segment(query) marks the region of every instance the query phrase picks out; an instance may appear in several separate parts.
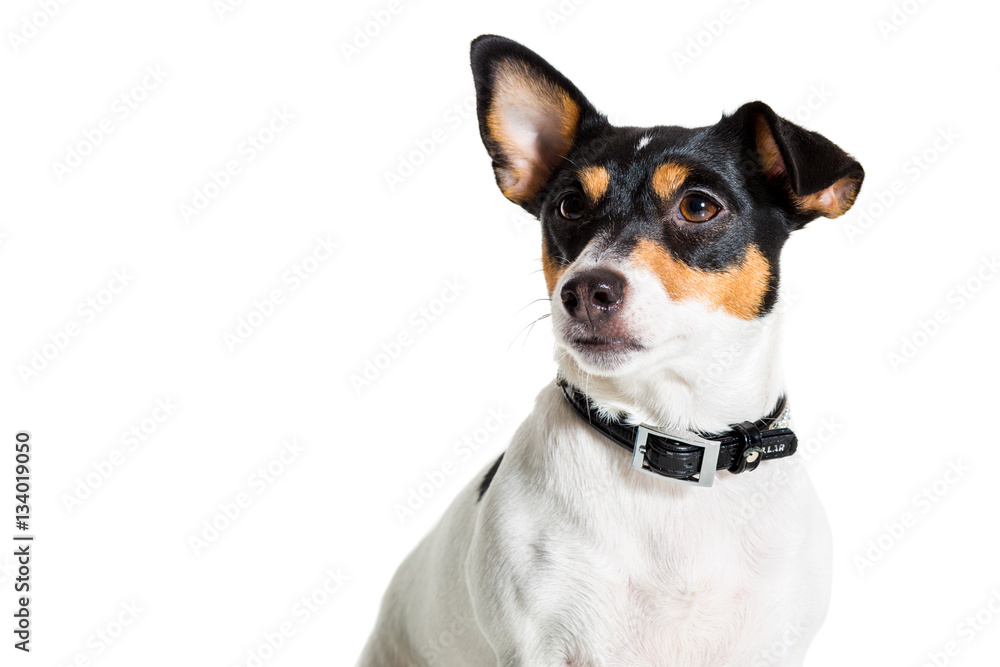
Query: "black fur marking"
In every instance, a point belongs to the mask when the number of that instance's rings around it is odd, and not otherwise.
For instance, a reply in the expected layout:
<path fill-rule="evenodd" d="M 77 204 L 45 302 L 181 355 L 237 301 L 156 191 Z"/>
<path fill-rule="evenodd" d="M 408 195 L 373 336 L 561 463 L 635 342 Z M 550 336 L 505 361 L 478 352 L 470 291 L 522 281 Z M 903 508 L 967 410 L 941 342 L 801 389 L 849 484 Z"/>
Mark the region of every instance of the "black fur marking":
<path fill-rule="evenodd" d="M 539 218 L 548 256 L 561 265 L 568 265 L 596 238 L 604 251 L 621 256 L 628 256 L 642 238 L 667 248 L 672 256 L 690 267 L 708 271 L 722 271 L 741 264 L 750 245 L 756 246 L 770 266 L 769 287 L 757 316 L 768 314 L 777 299 L 780 250 L 791 233 L 819 215 L 797 209 L 788 190 L 799 196 L 823 190 L 845 175 L 857 179 L 859 188 L 864 175 L 860 164 L 827 139 L 781 118 L 762 102 L 747 103 L 714 125 L 693 129 L 670 126 L 645 128 L 612 126 L 568 79 L 527 48 L 503 38 L 486 35 L 473 42 L 472 59 L 483 138 L 495 162 L 503 158 L 497 155 L 484 128 L 484 114 L 492 95 L 492 64 L 498 59 L 520 59 L 532 70 L 564 88 L 581 105 L 581 120 L 572 149 L 535 196 L 520 205 Z M 606 167 L 611 180 L 604 196 L 595 204 L 590 204 L 580 220 L 566 221 L 559 216 L 558 203 L 567 192 L 582 192 L 578 171 L 591 164 Z M 722 204 L 723 212 L 713 220 L 699 225 L 677 225 L 673 213 L 684 193 L 699 190 Z M 768 123 L 789 173 L 786 181 L 770 178 L 764 172 L 756 144 L 756 124 L 760 116 Z M 667 161 L 687 168 L 690 174 L 670 202 L 662 202 L 649 183 L 656 168 Z M 648 135 L 649 144 L 638 150 L 639 141 Z"/>
<path fill-rule="evenodd" d="M 489 488 L 498 470 L 503 459 L 503 453 L 500 456 L 486 473 L 479 487 L 479 493 L 477 502 L 481 500 L 486 492 Z"/>

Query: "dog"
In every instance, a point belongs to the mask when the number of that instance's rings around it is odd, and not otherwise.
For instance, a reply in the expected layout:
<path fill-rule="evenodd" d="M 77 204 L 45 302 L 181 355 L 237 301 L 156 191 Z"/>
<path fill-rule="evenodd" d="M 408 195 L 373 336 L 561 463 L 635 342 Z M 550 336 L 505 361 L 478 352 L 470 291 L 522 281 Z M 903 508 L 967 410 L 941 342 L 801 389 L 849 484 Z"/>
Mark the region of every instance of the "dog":
<path fill-rule="evenodd" d="M 599 666 L 742 667 L 801 665 L 810 642 L 825 617 L 831 586 L 830 525 L 804 470 L 798 465 L 778 356 L 781 325 L 779 254 L 789 234 L 819 217 L 836 218 L 850 209 L 865 177 L 861 164 L 826 138 L 781 118 L 763 102 L 748 102 L 712 126 L 613 127 L 566 77 L 531 50 L 502 36 L 482 35 L 470 48 L 480 130 L 501 193 L 541 221 L 542 261 L 556 342 L 557 380 L 543 389 L 503 455 L 460 493 L 439 523 L 400 566 L 383 599 L 377 623 L 360 659 L 359 667 L 595 667 Z"/>

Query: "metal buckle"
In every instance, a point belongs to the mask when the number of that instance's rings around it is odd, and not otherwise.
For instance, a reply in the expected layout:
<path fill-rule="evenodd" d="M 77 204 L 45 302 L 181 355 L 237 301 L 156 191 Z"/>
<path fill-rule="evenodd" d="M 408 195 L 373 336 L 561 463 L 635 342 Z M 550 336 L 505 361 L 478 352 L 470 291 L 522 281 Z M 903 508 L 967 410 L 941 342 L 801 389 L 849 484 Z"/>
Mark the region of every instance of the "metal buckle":
<path fill-rule="evenodd" d="M 633 450 L 632 467 L 640 472 L 661 478 L 665 478 L 680 483 L 696 486 L 709 487 L 713 486 L 719 458 L 721 442 L 705 439 L 695 435 L 684 438 L 661 432 L 644 425 L 637 426 L 636 439 Z M 704 450 L 701 469 L 697 479 L 681 479 L 660 474 L 651 469 L 645 461 L 648 437 L 652 434 L 684 444 L 698 447 Z"/>

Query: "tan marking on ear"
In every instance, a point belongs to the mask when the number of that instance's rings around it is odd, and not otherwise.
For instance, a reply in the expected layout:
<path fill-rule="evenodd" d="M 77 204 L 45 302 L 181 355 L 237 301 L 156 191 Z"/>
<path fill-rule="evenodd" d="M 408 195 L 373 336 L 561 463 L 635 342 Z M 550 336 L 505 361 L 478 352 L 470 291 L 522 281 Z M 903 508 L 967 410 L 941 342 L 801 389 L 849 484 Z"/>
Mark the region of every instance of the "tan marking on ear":
<path fill-rule="evenodd" d="M 765 174 L 771 178 L 786 175 L 786 166 L 767 122 L 763 116 L 757 116 L 755 127 L 756 146 Z"/>
<path fill-rule="evenodd" d="M 822 191 L 801 197 L 794 197 L 796 205 L 799 209 L 815 212 L 828 218 L 835 218 L 844 214 L 853 206 L 858 190 L 857 178 L 844 177 Z"/>
<path fill-rule="evenodd" d="M 542 254 L 542 260 L 543 272 L 548 292 L 551 297 L 557 284 L 567 267 L 559 263 L 548 253 L 548 245 L 543 239 Z"/>
<path fill-rule="evenodd" d="M 493 96 L 487 116 L 487 127 L 490 137 L 500 148 L 507 164 L 495 167 L 499 184 L 504 195 L 516 203 L 523 203 L 535 197 L 560 159 L 567 155 L 573 144 L 580 115 L 580 107 L 565 90 L 531 71 L 524 64 L 508 61 L 496 64 Z M 542 130 L 547 130 L 551 136 L 543 136 Z M 536 125 L 539 131 L 531 131 Z"/>
<path fill-rule="evenodd" d="M 655 170 L 651 180 L 651 184 L 655 193 L 664 201 L 669 201 L 680 187 L 689 174 L 689 169 L 685 166 L 667 162 L 669 163 L 660 164 Z"/>
<path fill-rule="evenodd" d="M 695 300 L 707 303 L 714 309 L 720 308 L 739 319 L 750 320 L 758 315 L 768 289 L 771 267 L 755 244 L 748 247 L 742 263 L 738 266 L 722 271 L 708 271 L 691 267 L 675 258 L 662 245 L 646 239 L 640 239 L 630 259 L 650 268 L 658 277 L 669 297 L 680 301 Z"/>
<path fill-rule="evenodd" d="M 836 218 L 847 212 L 853 205 L 858 189 L 857 178 L 844 177 L 825 189 L 818 192 L 802 196 L 794 194 L 787 176 L 787 169 L 776 142 L 764 117 L 759 116 L 756 120 L 756 145 L 765 174 L 770 178 L 783 178 L 792 203 L 801 211 L 814 213 L 830 218 Z"/>
<path fill-rule="evenodd" d="M 598 165 L 586 166 L 578 172 L 578 176 L 582 185 L 584 192 L 591 203 L 597 203 L 607 190 L 610 180 L 610 176 L 606 167 Z"/>

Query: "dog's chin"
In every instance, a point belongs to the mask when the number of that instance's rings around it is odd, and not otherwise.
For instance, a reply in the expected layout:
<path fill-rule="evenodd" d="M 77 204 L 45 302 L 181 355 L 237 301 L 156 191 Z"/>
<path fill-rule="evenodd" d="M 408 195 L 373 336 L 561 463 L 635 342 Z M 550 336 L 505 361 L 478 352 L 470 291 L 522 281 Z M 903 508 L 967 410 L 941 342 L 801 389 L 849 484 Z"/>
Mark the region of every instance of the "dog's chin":
<path fill-rule="evenodd" d="M 637 365 L 646 352 L 645 347 L 634 339 L 594 335 L 596 336 L 569 336 L 558 342 L 558 347 L 572 358 L 583 371 L 596 375 L 617 375 L 626 373 Z"/>

